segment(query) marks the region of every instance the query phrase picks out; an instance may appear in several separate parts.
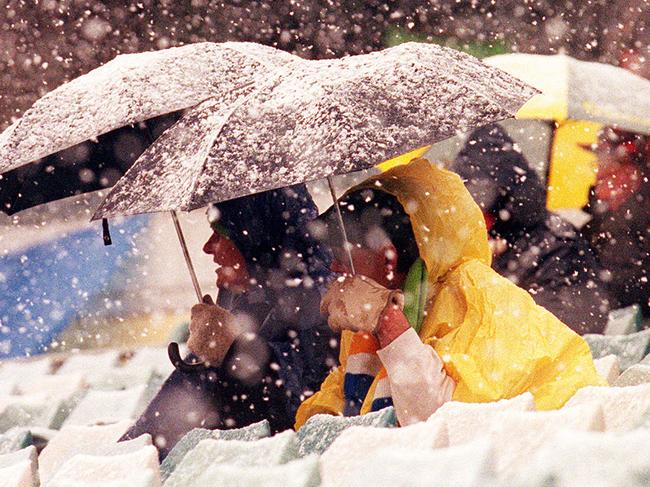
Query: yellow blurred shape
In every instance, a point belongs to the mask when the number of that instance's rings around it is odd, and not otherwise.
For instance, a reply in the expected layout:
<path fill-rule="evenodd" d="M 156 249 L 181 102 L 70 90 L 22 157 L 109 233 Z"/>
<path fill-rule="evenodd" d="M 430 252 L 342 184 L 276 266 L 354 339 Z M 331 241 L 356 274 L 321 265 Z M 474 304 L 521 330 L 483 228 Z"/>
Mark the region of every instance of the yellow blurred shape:
<path fill-rule="evenodd" d="M 397 166 L 406 164 L 410 162 L 411 160 L 422 157 L 432 146 L 428 145 L 411 151 L 403 154 L 392 159 L 390 159 L 379 164 L 377 167 L 383 172 Z"/>
<path fill-rule="evenodd" d="M 61 350 L 77 348 L 83 349 L 108 347 L 113 348 L 134 348 L 146 346 L 166 345 L 170 336 L 181 323 L 187 322 L 189 316 L 187 312 L 168 312 L 162 311 L 155 313 L 145 313 L 128 316 L 122 319 L 110 318 L 93 322 L 82 320 L 72 324 L 57 337 Z"/>
<path fill-rule="evenodd" d="M 573 208 L 581 208 L 587 204 L 589 189 L 596 181 L 597 159 L 594 153 L 580 146 L 594 144 L 597 140 L 597 136 L 602 125 L 593 122 L 569 120 L 560 123 L 556 131 L 551 151 L 549 176 L 547 183 L 548 187 L 547 206 L 550 210 Z"/>
<path fill-rule="evenodd" d="M 564 55 L 556 55 L 552 56 L 527 54 L 505 54 L 490 57 L 483 60 L 485 63 L 503 70 L 530 85 L 536 88 L 542 92 L 528 101 L 516 114 L 516 119 L 566 120 L 568 116 L 568 62 L 570 58 Z"/>

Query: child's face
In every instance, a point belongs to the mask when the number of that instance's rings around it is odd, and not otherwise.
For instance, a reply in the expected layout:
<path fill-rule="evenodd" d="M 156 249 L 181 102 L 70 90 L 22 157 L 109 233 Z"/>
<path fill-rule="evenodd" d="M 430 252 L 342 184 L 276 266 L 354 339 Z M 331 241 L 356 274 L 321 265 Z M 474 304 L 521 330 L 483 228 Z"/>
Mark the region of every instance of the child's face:
<path fill-rule="evenodd" d="M 373 249 L 362 246 L 354 246 L 351 250 L 352 258 L 356 274 L 365 276 L 374 280 L 383 286 L 390 289 L 396 289 L 402 287 L 405 276 L 401 273 L 397 272 L 397 251 L 392 243 L 388 242 L 379 249 Z M 351 274 L 351 270 L 349 266 L 347 254 L 341 247 L 334 250 L 334 258 L 331 266 L 332 272 Z"/>

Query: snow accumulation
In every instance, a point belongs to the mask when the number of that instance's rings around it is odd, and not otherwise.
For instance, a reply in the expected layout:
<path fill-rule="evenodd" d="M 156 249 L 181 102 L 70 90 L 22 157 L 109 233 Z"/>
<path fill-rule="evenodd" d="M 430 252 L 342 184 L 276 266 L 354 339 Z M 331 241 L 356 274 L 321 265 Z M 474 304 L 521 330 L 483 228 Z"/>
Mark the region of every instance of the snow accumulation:
<path fill-rule="evenodd" d="M 186 455 L 165 483 L 167 487 L 183 487 L 189 484 L 199 484 L 199 480 L 212 465 L 219 464 L 225 464 L 244 467 L 251 466 L 271 466 L 284 464 L 298 458 L 298 446 L 297 435 L 292 431 L 286 431 L 272 437 L 253 441 L 223 440 L 207 439 L 202 441 Z"/>
<path fill-rule="evenodd" d="M 627 386 L 639 385 L 650 382 L 650 365 L 636 364 L 629 368 L 614 381 L 613 385 L 622 387 Z"/>
<path fill-rule="evenodd" d="M 269 71 L 297 59 L 288 53 L 254 43 L 213 43 L 205 42 L 151 52 L 121 55 L 102 66 L 61 86 L 42 97 L 13 125 L 0 134 L 0 171 L 7 171 L 120 127 L 146 120 L 164 114 L 192 107 L 211 97 L 222 97 L 241 86 L 255 81 L 256 77 L 266 78 Z"/>
<path fill-rule="evenodd" d="M 142 384 L 128 389 L 117 391 L 111 391 L 95 390 L 89 391 L 66 420 L 64 425 L 86 425 L 117 422 L 118 421 L 137 418 L 147 405 L 142 404 L 142 398 L 146 389 L 146 385 Z"/>
<path fill-rule="evenodd" d="M 114 351 L 45 356 L 31 361 L 21 361 L 28 371 L 25 380 L 15 381 L 11 391 L 0 396 L 0 485 L 60 487 L 67 486 L 101 487 L 250 486 L 401 486 L 552 487 L 585 486 L 610 487 L 646 485 L 650 474 L 650 458 L 646 446 L 650 438 L 650 379 L 644 373 L 648 363 L 630 365 L 627 373 L 643 383 L 635 385 L 583 388 L 558 411 L 537 411 L 531 393 L 492 403 L 448 402 L 425 422 L 402 428 L 395 427 L 394 411 L 390 408 L 360 418 L 317 416 L 296 433 L 289 431 L 271 436 L 268 422 L 261 422 L 240 430 L 216 431 L 197 429 L 185 435 L 159 467 L 158 455 L 149 435 L 118 442 L 137 416 L 152 386 L 146 375 L 131 374 L 136 382 L 126 387 L 93 381 L 98 371 L 83 371 L 96 356 L 109 372 L 129 370 L 150 362 L 149 372 L 168 370 L 164 349 L 147 348 L 141 356 Z M 599 360 L 599 371 L 608 378 L 613 378 L 619 356 Z M 43 407 L 45 395 L 35 393 L 41 388 L 58 399 L 48 409 Z M 18 360 L 0 364 L 0 376 L 16 369 Z M 57 404 L 70 396 L 81 398 L 64 409 Z M 52 420 L 53 409 L 58 419 Z"/>
<path fill-rule="evenodd" d="M 124 421 L 108 425 L 84 426 L 64 426 L 57 435 L 48 443 L 39 456 L 39 471 L 42 483 L 48 481 L 59 468 L 69 460 L 78 454 L 99 454 L 111 448 L 127 430 L 131 425 L 132 421 Z"/>
<path fill-rule="evenodd" d="M 600 376 L 604 378 L 610 385 L 619 377 L 620 373 L 620 361 L 617 355 L 611 354 L 603 357 L 599 359 L 595 359 L 594 362 L 595 367 Z"/>
<path fill-rule="evenodd" d="M 593 356 L 597 359 L 613 354 L 618 356 L 620 361 L 620 370 L 623 371 L 629 367 L 637 363 L 648 353 L 650 346 L 650 329 L 625 335 L 606 335 L 588 334 L 584 336 L 592 352 Z"/>
<path fill-rule="evenodd" d="M 502 71 L 493 68 L 464 53 L 431 44 L 407 43 L 383 51 L 331 60 L 289 62 L 256 82 L 211 98 L 191 110 L 152 144 L 114 188 L 94 217 L 178 209 L 187 211 L 205 206 L 209 203 L 234 198 L 242 195 L 364 169 L 401 154 L 455 135 L 458 131 L 511 117 L 536 91 Z"/>
<path fill-rule="evenodd" d="M 162 481 L 166 481 L 171 474 L 181 462 L 187 454 L 195 448 L 202 440 L 210 439 L 248 441 L 253 441 L 271 436 L 270 426 L 269 421 L 265 420 L 258 423 L 255 423 L 243 428 L 232 430 L 209 430 L 201 428 L 195 428 L 182 437 L 171 450 L 160 465 Z"/>
<path fill-rule="evenodd" d="M 63 465 L 46 485 L 63 487 L 71 482 L 88 485 L 100 479 L 104 482 L 114 482 L 120 485 L 151 486 L 159 484 L 158 452 L 154 446 L 149 445 L 132 452 L 126 454 L 106 456 L 99 456 L 84 454 L 76 455 Z"/>

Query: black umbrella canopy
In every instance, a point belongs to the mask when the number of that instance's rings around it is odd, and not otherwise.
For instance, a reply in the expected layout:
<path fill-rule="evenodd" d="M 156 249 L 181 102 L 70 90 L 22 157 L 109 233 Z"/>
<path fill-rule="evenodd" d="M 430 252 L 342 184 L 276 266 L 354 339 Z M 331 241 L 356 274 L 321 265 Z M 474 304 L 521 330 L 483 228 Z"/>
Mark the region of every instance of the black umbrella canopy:
<path fill-rule="evenodd" d="M 538 91 L 500 70 L 486 65 L 464 53 L 431 44 L 407 43 L 384 51 L 334 60 L 288 63 L 249 93 L 231 96 L 230 100 L 209 100 L 192 110 L 149 147 L 109 194 L 93 218 L 170 210 L 191 210 L 216 202 L 270 189 L 365 169 L 414 149 L 448 138 L 460 130 L 466 130 L 510 117 Z"/>
<path fill-rule="evenodd" d="M 124 140 L 125 134 L 120 128 L 136 125 L 131 129 L 124 129 L 139 140 L 134 142 L 135 150 L 144 141 L 140 153 L 150 142 L 151 126 L 136 126 L 141 122 L 189 108 L 211 97 L 223 98 L 233 90 L 250 90 L 271 71 L 299 58 L 272 48 L 252 43 L 199 43 L 160 51 L 119 56 L 101 67 L 57 88 L 40 99 L 16 122 L 0 135 L 0 174 L 5 173 L 0 185 L 3 207 L 9 202 L 14 213 L 21 206 L 14 202 L 22 199 L 24 208 L 29 207 L 27 201 L 40 202 L 99 188 L 69 174 L 79 174 L 86 168 L 91 170 L 112 167 L 122 174 L 133 162 L 118 153 L 113 161 L 107 161 L 108 153 L 118 139 Z M 35 161 L 38 168 L 5 174 Z M 45 180 L 50 184 L 65 184 L 65 188 L 44 189 Z M 29 177 L 37 179 L 25 186 Z M 97 155 L 102 159 L 97 162 L 91 160 Z M 99 143 L 88 141 L 99 137 Z M 28 193 L 33 191 L 39 193 L 32 197 Z"/>
<path fill-rule="evenodd" d="M 36 162 L 16 168 L 0 175 L 0 211 L 12 215 L 29 208 L 57 200 L 111 187 L 131 166 L 147 147 L 166 129 L 181 117 L 181 112 L 174 112 L 130 126 L 119 128 L 108 133 L 43 158 Z"/>

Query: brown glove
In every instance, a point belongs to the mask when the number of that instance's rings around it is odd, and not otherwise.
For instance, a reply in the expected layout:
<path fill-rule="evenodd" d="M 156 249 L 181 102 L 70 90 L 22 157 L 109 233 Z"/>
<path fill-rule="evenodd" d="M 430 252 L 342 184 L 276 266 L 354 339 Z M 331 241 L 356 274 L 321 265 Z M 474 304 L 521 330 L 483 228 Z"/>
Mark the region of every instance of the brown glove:
<path fill-rule="evenodd" d="M 210 366 L 220 366 L 236 337 L 236 329 L 233 315 L 228 311 L 214 304 L 209 296 L 204 296 L 204 303 L 194 305 L 191 310 L 191 321 L 189 327 L 190 334 L 187 344 L 189 350 Z"/>
<path fill-rule="evenodd" d="M 404 305 L 404 297 L 401 291 L 387 289 L 368 277 L 356 275 L 337 279 L 330 287 L 321 300 L 321 313 L 328 317 L 328 324 L 333 331 L 338 332 L 342 330 L 361 331 L 369 333 L 374 333 L 381 315 L 387 305 L 397 306 L 401 310 Z"/>

